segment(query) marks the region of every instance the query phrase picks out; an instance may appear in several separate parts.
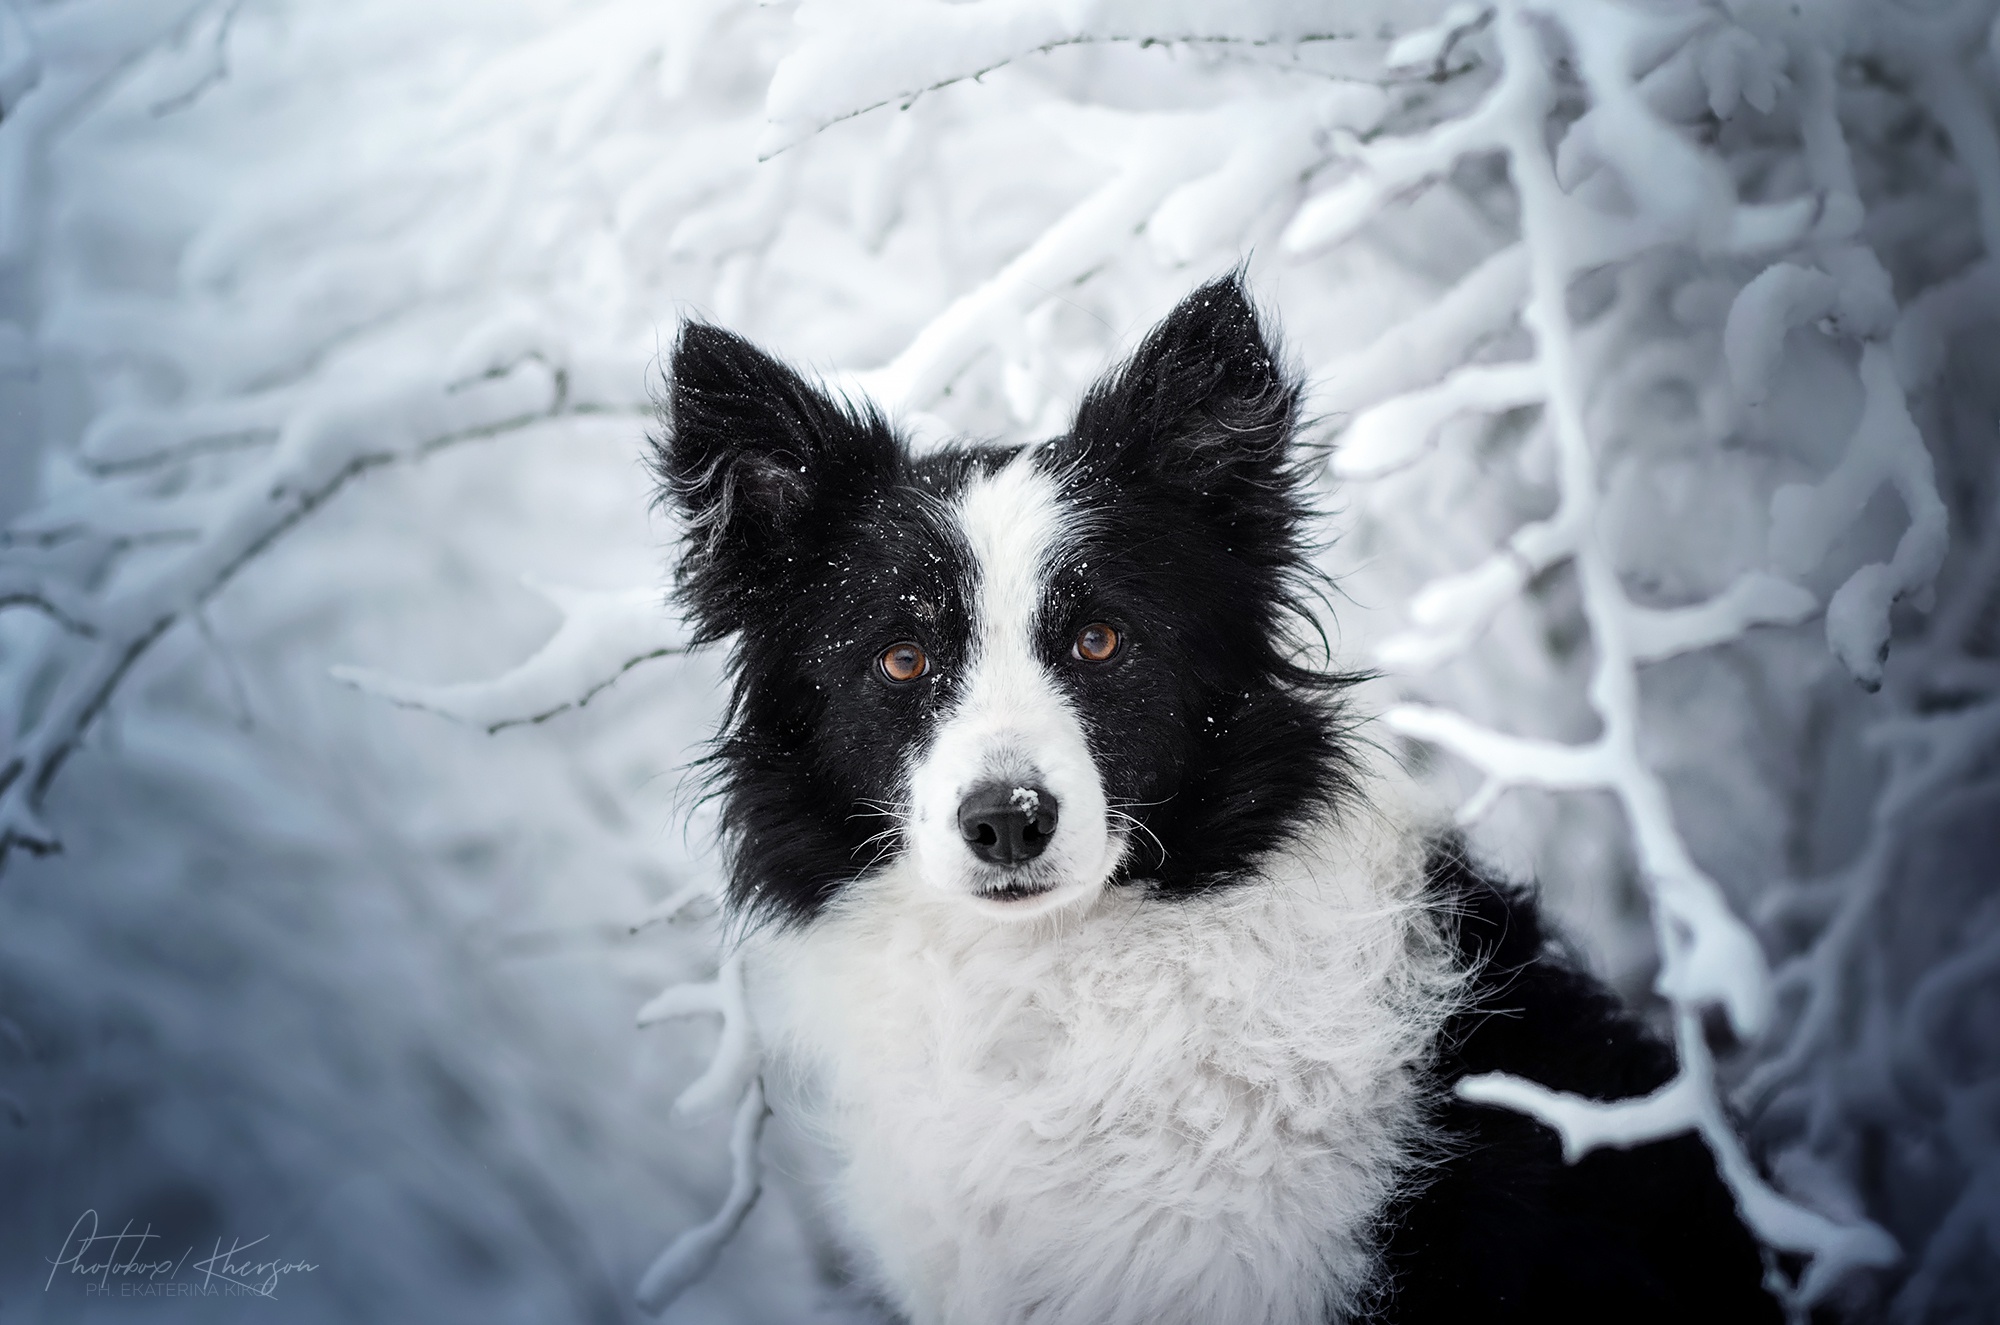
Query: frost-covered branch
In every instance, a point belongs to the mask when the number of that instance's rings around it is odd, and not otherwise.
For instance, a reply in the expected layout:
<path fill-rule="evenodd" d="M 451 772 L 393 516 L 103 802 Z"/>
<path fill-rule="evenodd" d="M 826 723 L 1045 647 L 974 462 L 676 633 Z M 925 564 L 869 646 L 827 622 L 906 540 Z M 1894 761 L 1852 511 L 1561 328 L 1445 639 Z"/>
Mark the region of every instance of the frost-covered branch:
<path fill-rule="evenodd" d="M 181 263 L 189 298 L 65 291 L 37 327 L 38 352 L 161 361 L 189 386 L 176 401 L 132 400 L 98 412 L 42 500 L 11 525 L 0 543 L 0 612 L 37 612 L 63 629 L 22 643 L 40 661 L 15 667 L 0 703 L 0 864 L 16 847 L 42 854 L 58 844 L 40 812 L 56 776 L 135 666 L 167 632 L 354 478 L 375 468 L 566 416 L 650 413 L 644 384 L 653 324 L 623 332 L 553 290 L 531 298 L 488 289 L 521 189 L 519 139 L 533 124 L 466 125 L 456 104 L 410 134 L 430 141 L 440 173 L 488 177 L 484 199 L 456 212 L 452 239 L 337 246 L 273 271 L 258 267 L 261 242 L 308 228 L 369 188 L 350 181 L 340 198 L 276 169 L 260 190 L 192 235 Z M 75 5 L 55 6 L 24 19 L 38 76 L 0 127 L 0 257 L 35 240 L 5 226 L 16 156 L 39 152 L 58 117 L 197 8 L 158 0 L 133 11 L 115 43 Z M 210 7 L 169 53 L 155 51 L 120 83 L 107 114 L 149 121 L 210 86 L 227 26 L 222 8 Z M 580 667 L 591 648 L 573 634 L 553 643 L 537 671 L 510 681 L 528 707 L 493 720 L 530 720 L 578 699 L 525 694 L 537 678 L 550 687 L 570 650 Z M 591 43 L 571 48 L 571 70 L 542 54 L 542 75 L 577 83 L 566 113 L 576 117 L 601 90 Z M 631 23 L 639 8 L 626 9 L 627 27 L 655 38 L 632 59 L 643 63 L 674 24 Z M 627 629 L 632 659 L 675 645 Z M 391 196 L 430 186 L 391 171 L 380 190 Z M 257 277 L 265 297 L 246 306 L 237 291 Z M 523 257 L 539 266 L 541 243 L 524 233 Z M 35 692 L 34 676 L 54 677 L 52 693 Z"/>
<path fill-rule="evenodd" d="M 1704 603 L 1673 609 L 1655 609 L 1628 603 L 1626 607 L 1628 642 L 1635 663 L 1655 662 L 1739 639 L 1751 627 L 1762 625 L 1792 625 L 1808 619 L 1819 607 L 1816 597 L 1798 585 L 1766 572 L 1752 571 L 1736 579 L 1722 593 Z"/>
<path fill-rule="evenodd" d="M 1342 477 L 1373 477 L 1412 462 L 1433 442 L 1443 423 L 1469 413 L 1496 414 L 1543 401 L 1543 375 L 1535 363 L 1511 363 L 1494 365 L 1478 364 L 1460 368 L 1434 385 L 1395 396 L 1357 415 L 1346 427 L 1333 465 Z"/>
<path fill-rule="evenodd" d="M 720 1014 L 722 1031 L 708 1069 L 677 1098 L 675 1112 L 684 1116 L 705 1113 L 728 1099 L 736 1100 L 730 1143 L 732 1178 L 725 1200 L 712 1219 L 680 1235 L 656 1258 L 637 1286 L 637 1301 L 648 1311 L 658 1313 L 672 1303 L 685 1289 L 705 1275 L 749 1213 L 760 1192 L 758 1145 L 768 1108 L 764 1096 L 758 1051 L 745 998 L 741 955 L 730 956 L 712 982 L 681 984 L 661 992 L 640 1011 L 638 1021 L 643 1028 L 670 1019 L 705 1013 Z M 669 915 L 693 900 L 692 895 L 669 899 Z"/>
<path fill-rule="evenodd" d="M 705 1276 L 748 1216 L 761 1191 L 759 1148 L 763 1124 L 769 1113 L 760 1079 L 753 1078 L 738 1104 L 730 1137 L 731 1183 L 722 1205 L 710 1220 L 679 1236 L 654 1260 L 640 1280 L 635 1296 L 641 1308 L 656 1314 L 665 1310 L 682 1292 Z"/>
<path fill-rule="evenodd" d="M 715 1013 L 722 1018 L 722 1035 L 707 1071 L 679 1095 L 674 1108 L 681 1114 L 699 1114 L 728 1099 L 738 1097 L 758 1072 L 755 1035 L 746 1003 L 741 955 L 733 955 L 725 960 L 716 978 L 711 982 L 682 984 L 668 988 L 646 1004 L 637 1015 L 641 1027 L 700 1013 Z"/>
<path fill-rule="evenodd" d="M 1632 1145 L 1695 1129 L 1700 1123 L 1702 1099 L 1697 1081 L 1683 1073 L 1649 1096 L 1606 1103 L 1555 1090 L 1510 1074 L 1495 1073 L 1463 1079 L 1457 1090 L 1458 1096 L 1473 1102 L 1497 1105 L 1534 1115 L 1554 1128 L 1561 1139 L 1565 1160 L 1572 1163 L 1599 1147 Z"/>
<path fill-rule="evenodd" d="M 1502 1077 L 1466 1082 L 1468 1097 L 1527 1110 L 1558 1129 L 1572 1158 L 1598 1143 L 1628 1144 L 1693 1128 L 1706 1138 L 1749 1223 L 1770 1243 L 1813 1258 L 1792 1292 L 1801 1307 L 1819 1300 L 1848 1270 L 1891 1263 L 1897 1247 L 1880 1229 L 1834 1222 L 1776 1194 L 1749 1163 L 1716 1094 L 1709 1046 L 1699 1032 L 1701 1009 L 1719 1003 L 1741 1036 L 1755 1037 L 1770 1017 L 1771 986 L 1757 942 L 1683 843 L 1665 787 L 1641 753 L 1638 666 L 1738 638 L 1752 625 L 1803 620 L 1818 600 L 1796 583 L 1756 569 L 1698 608 L 1654 609 L 1633 603 L 1601 528 L 1602 445 L 1589 434 L 1590 378 L 1569 301 L 1572 281 L 1585 270 L 1669 243 L 1715 252 L 1780 249 L 1804 238 L 1817 207 L 1739 201 L 1727 173 L 1655 112 L 1641 79 L 1674 63 L 1671 51 L 1718 38 L 1716 21 L 1693 12 L 1668 19 L 1586 2 L 1499 5 L 1494 23 L 1502 77 L 1476 110 L 1409 140 L 1374 142 L 1351 178 L 1303 207 L 1287 238 L 1301 250 L 1352 235 L 1391 199 L 1440 176 L 1469 152 L 1504 151 L 1518 202 L 1530 280 L 1520 319 L 1533 338 L 1534 358 L 1514 365 L 1461 367 L 1433 386 L 1414 383 L 1355 419 L 1342 472 L 1374 474 L 1414 460 L 1441 421 L 1471 409 L 1491 414 L 1537 401 L 1554 451 L 1558 513 L 1517 530 L 1504 549 L 1473 570 L 1435 582 L 1410 603 L 1416 631 L 1387 642 L 1382 655 L 1393 664 L 1431 666 L 1462 653 L 1531 579 L 1561 560 L 1575 569 L 1593 654 L 1588 694 L 1602 733 L 1586 746 L 1509 736 L 1437 707 L 1400 707 L 1388 719 L 1400 732 L 1443 745 L 1478 768 L 1486 780 L 1465 815 L 1484 814 L 1507 787 L 1604 788 L 1619 798 L 1652 900 L 1661 967 L 1655 986 L 1677 1009 L 1679 1076 L 1648 1100 L 1596 1105 Z M 1771 506 L 1774 567 L 1797 577 L 1814 569 L 1878 484 L 1894 482 L 1911 516 L 1895 559 L 1852 574 L 1828 606 L 1828 632 L 1837 654 L 1864 682 L 1876 679 L 1892 600 L 1922 591 L 1936 575 L 1944 550 L 1944 512 L 1884 340 L 1894 309 L 1872 255 L 1834 252 L 1823 269 L 1777 263 L 1737 295 L 1724 341 L 1741 411 L 1761 403 L 1787 330 L 1823 317 L 1833 332 L 1864 338 L 1860 374 L 1865 401 L 1846 460 L 1816 487 L 1782 489 Z M 1558 24 L 1590 102 L 1550 154 L 1543 131 L 1557 93 L 1539 20 Z M 1719 63 L 1703 61 L 1712 100 L 1731 98 L 1717 87 Z M 1828 153 L 1824 121 L 1814 124 L 1823 165 Z M 1630 210 L 1614 215 L 1592 206 L 1599 197 Z"/>
<path fill-rule="evenodd" d="M 1126 246 L 1143 225 L 1158 245 L 1183 261 L 1241 230 L 1275 193 L 1294 183 L 1324 153 L 1323 136 L 1373 127 L 1386 105 L 1374 88 L 1338 87 L 1307 96 L 1209 113 L 1126 115 L 1101 111 L 1075 115 L 1081 143 L 1117 172 L 999 271 L 935 316 L 888 365 L 858 376 L 858 385 L 891 408 L 925 409 L 971 361 L 997 343 L 1010 348 L 1028 334 L 1024 320 Z M 1031 420 L 1034 411 L 1016 406 L 1016 416 Z"/>
<path fill-rule="evenodd" d="M 1783 487 L 1772 497 L 1772 559 L 1783 569 L 1799 574 L 1820 564 L 1833 542 L 1853 524 L 1879 486 L 1892 484 L 1909 512 L 1909 523 L 1888 563 L 1871 563 L 1852 573 L 1827 604 L 1827 635 L 1834 652 L 1857 680 L 1872 688 L 1879 685 L 1890 632 L 1889 609 L 1898 599 L 1927 595 L 1946 551 L 1947 513 L 1937 492 L 1930 455 L 1910 415 L 1887 344 L 1876 340 L 1863 348 L 1859 374 L 1866 401 L 1845 455 L 1836 469 L 1817 485 Z"/>
<path fill-rule="evenodd" d="M 1110 42 L 1233 44 L 1285 47 L 1321 42 L 1366 43 L 1371 46 L 1393 7 L 1374 2 L 1344 6 L 1330 25 L 1324 11 L 1287 0 L 1256 0 L 1224 6 L 1188 6 L 1180 13 L 1164 13 L 1144 0 L 1094 0 L 1081 4 L 1039 0 L 993 0 L 969 7 L 940 0 L 893 0 L 864 5 L 847 0 L 805 0 L 795 13 L 802 40 L 775 69 L 766 105 L 769 126 L 761 147 L 766 154 L 784 149 L 836 122 L 986 74 L 1024 57 L 1068 45 Z M 1429 63 L 1407 52 L 1402 64 Z M 897 40 L 884 42 L 883 31 L 894 31 Z"/>
<path fill-rule="evenodd" d="M 488 681 L 429 685 L 392 677 L 373 669 L 349 666 L 334 667 L 333 676 L 363 691 L 403 706 L 427 710 L 495 732 L 523 723 L 537 723 L 571 708 L 582 707 L 624 673 L 645 662 L 684 651 L 684 629 L 662 603 L 660 590 L 583 591 L 543 585 L 531 578 L 525 582 L 562 612 L 560 627 L 536 653 L 501 676 Z"/>
<path fill-rule="evenodd" d="M 422 455 L 451 444 L 521 428 L 565 409 L 560 381 L 536 364 L 453 393 L 420 375 L 375 371 L 336 379 L 281 429 L 268 458 L 176 515 L 170 523 L 187 525 L 190 537 L 117 591 L 64 612 L 82 634 L 54 696 L 23 726 L 20 710 L 7 712 L 12 737 L 0 769 L 0 864 L 14 848 L 46 853 L 59 844 L 39 813 L 52 781 L 131 668 L 164 633 L 219 591 L 239 570 L 358 475 L 381 465 Z M 16 542 L 61 529 L 76 518 L 62 503 L 52 503 L 11 531 Z M 148 517 L 99 498 L 86 511 L 114 529 L 140 523 Z M 54 584 L 16 592 L 17 599 L 57 602 L 67 587 Z"/>

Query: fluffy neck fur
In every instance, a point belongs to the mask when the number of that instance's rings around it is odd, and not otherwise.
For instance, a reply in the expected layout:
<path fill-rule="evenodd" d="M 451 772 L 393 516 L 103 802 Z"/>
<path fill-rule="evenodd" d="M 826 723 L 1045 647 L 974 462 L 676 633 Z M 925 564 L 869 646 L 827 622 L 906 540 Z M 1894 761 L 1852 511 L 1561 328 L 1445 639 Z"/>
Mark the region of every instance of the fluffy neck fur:
<path fill-rule="evenodd" d="M 994 923 L 895 866 L 853 885 L 815 925 L 756 939 L 755 987 L 766 1036 L 798 1073 L 797 1096 L 838 1160 L 831 1202 L 864 1270 L 915 1325 L 1167 1325 L 1241 1321 L 1318 1325 L 1353 1314 L 1378 1276 L 1373 1238 L 1382 1208 L 1417 1160 L 1424 1067 L 1460 980 L 1423 900 L 1421 836 L 1388 816 L 1352 808 L 1271 858 L 1256 881 L 1189 900 L 1161 901 L 1139 886 L 1115 887 L 1080 907 L 1027 924 Z"/>

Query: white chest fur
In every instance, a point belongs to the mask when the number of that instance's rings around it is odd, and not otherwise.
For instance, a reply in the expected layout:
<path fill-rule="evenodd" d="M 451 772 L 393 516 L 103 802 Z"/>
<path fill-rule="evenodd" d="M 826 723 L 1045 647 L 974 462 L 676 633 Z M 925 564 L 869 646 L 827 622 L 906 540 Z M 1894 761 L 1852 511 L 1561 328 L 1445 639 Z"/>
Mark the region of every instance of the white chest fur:
<path fill-rule="evenodd" d="M 865 1267 L 916 1325 L 1091 1325 L 1244 1322 L 1315 1325 L 1346 1315 L 1373 1276 L 1375 1221 L 1411 1160 L 1420 1065 L 1451 1002 L 1455 979 L 1419 895 L 1420 854 L 1412 835 L 1376 824 L 1321 833 L 1254 881 L 1189 903 L 1161 903 L 1123 887 L 1072 910 L 1021 925 L 993 921 L 896 868 L 850 888 L 835 909 L 800 933 L 761 941 L 754 956 L 760 1020 L 779 1055 L 802 1070 L 800 1096 L 837 1157 L 834 1211 Z"/>

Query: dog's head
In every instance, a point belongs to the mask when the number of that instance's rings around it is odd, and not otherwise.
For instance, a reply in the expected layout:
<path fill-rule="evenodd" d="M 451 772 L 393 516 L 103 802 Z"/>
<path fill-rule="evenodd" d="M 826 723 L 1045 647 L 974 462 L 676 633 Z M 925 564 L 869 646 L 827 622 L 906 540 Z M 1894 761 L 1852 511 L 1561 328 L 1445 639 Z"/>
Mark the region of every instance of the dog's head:
<path fill-rule="evenodd" d="M 1034 916 L 1120 882 L 1183 895 L 1234 880 L 1349 785 L 1333 696 L 1341 679 L 1298 664 L 1310 572 L 1302 542 L 1304 469 L 1289 455 L 1300 391 L 1279 365 L 1238 280 L 1199 288 L 1084 398 L 1068 434 L 1032 449 L 963 446 L 915 458 L 873 406 L 835 399 L 727 330 L 691 323 L 678 336 L 657 459 L 663 494 L 686 522 L 677 586 L 700 639 L 734 638 L 732 700 L 714 756 L 732 853 L 732 900 L 742 912 L 789 922 L 810 919 L 849 882 L 897 858 L 926 882 L 1000 916 Z"/>

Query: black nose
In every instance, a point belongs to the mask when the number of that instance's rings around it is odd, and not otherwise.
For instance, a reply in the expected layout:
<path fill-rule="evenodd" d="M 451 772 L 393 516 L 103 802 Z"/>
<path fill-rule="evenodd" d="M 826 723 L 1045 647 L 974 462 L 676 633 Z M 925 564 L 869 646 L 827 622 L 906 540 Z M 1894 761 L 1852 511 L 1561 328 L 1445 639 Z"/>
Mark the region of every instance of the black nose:
<path fill-rule="evenodd" d="M 1056 796 L 1041 785 L 994 782 L 978 785 L 962 800 L 958 817 L 962 835 L 972 854 L 987 862 L 1004 865 L 1019 865 L 1041 854 L 1056 829 L 1059 805 Z"/>

